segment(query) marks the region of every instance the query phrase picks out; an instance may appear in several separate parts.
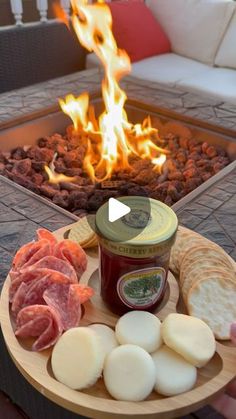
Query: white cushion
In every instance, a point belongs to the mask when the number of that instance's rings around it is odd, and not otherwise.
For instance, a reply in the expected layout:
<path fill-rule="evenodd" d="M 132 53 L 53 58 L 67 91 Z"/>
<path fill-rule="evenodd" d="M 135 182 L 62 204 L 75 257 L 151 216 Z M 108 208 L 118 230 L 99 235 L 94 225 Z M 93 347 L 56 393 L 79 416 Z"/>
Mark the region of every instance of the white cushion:
<path fill-rule="evenodd" d="M 187 58 L 179 56 L 173 53 L 169 53 L 151 57 L 133 64 L 132 69 L 131 75 L 136 78 L 153 82 L 161 83 L 166 85 L 173 86 L 180 80 L 185 78 L 194 77 L 206 71 L 206 69 L 210 68 L 209 66 Z"/>
<path fill-rule="evenodd" d="M 177 55 L 173 53 L 168 53 L 148 58 L 132 64 L 132 68 L 131 75 L 136 78 L 142 80 L 153 82 L 161 83 L 170 86 L 175 86 L 177 82 L 185 78 L 193 77 L 198 75 L 206 71 L 206 69 L 211 68 L 211 67 L 193 60 Z M 100 62 L 99 61 L 95 54 L 88 54 L 86 58 L 86 68 L 98 67 Z"/>
<path fill-rule="evenodd" d="M 235 4 L 233 1 L 221 0 L 147 0 L 148 5 L 166 32 L 170 40 L 173 52 L 208 64 L 213 66 L 216 53 L 227 27 L 235 9 Z"/>
<path fill-rule="evenodd" d="M 215 60 L 215 64 L 218 66 L 223 67 L 228 67 L 236 69 L 236 12 L 235 12 L 231 21 L 228 27 L 222 42 L 219 49 Z"/>
<path fill-rule="evenodd" d="M 175 86 L 176 83 L 184 78 L 188 78 L 200 74 L 210 67 L 206 65 L 190 59 L 177 55 L 173 53 L 169 53 L 151 57 L 132 64 L 132 68 L 131 75 L 136 78 L 142 80 L 153 82 L 161 83 L 170 86 Z M 98 59 L 95 54 L 88 54 L 86 58 L 86 68 L 91 68 L 98 67 L 100 63 Z"/>
<path fill-rule="evenodd" d="M 182 90 L 199 94 L 203 96 L 219 99 L 223 102 L 228 102 L 236 105 L 236 71 L 234 70 L 223 68 L 210 68 L 202 73 L 194 77 L 188 78 L 187 79 L 183 78 L 180 82 L 177 83 L 177 87 L 180 87 Z"/>

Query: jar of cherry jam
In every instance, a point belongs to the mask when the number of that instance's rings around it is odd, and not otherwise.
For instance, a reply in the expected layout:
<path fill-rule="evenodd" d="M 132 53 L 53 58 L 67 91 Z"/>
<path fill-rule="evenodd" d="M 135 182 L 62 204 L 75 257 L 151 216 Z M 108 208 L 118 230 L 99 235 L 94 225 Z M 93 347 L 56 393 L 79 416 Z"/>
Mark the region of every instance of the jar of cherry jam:
<path fill-rule="evenodd" d="M 112 222 L 109 219 L 109 203 L 104 204 L 96 213 L 96 231 L 98 236 L 99 246 L 101 297 L 110 310 L 115 313 L 121 315 L 131 310 L 143 310 L 152 311 L 156 310 L 162 301 L 165 294 L 171 246 L 173 245 L 178 225 L 177 217 L 171 208 L 159 201 L 137 196 L 119 198 L 120 202 L 130 208 L 130 212 L 124 216 Z"/>

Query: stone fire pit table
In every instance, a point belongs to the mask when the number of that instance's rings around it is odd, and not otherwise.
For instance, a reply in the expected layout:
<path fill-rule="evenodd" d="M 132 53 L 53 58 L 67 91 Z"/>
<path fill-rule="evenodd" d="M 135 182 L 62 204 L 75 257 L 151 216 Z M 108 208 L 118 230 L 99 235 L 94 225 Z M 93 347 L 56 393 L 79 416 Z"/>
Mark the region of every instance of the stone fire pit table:
<path fill-rule="evenodd" d="M 8 273 L 13 255 L 20 246 L 34 238 L 36 229 L 40 227 L 44 227 L 52 231 L 71 223 L 76 219 L 76 217 L 35 195 L 5 178 L 0 175 L 0 289 Z M 219 244 L 236 261 L 236 164 L 228 170 L 223 179 L 219 174 L 214 177 L 214 182 L 206 189 L 202 188 L 197 196 L 193 192 L 173 206 L 181 224 L 196 231 Z M 58 98 L 70 93 L 77 95 L 84 91 L 94 92 L 100 90 L 101 73 L 97 70 L 88 70 L 0 95 L 0 127 L 6 127 L 11 119 L 21 118 L 56 103 Z M 236 142 L 236 108 L 231 105 L 214 100 L 206 100 L 185 92 L 142 81 L 129 77 L 122 83 L 130 99 L 136 99 L 168 109 L 192 117 L 235 131 Z M 14 365 L 9 356 L 1 334 L 0 339 L 0 413 L 10 404 L 1 392 L 7 393 L 11 399 L 20 406 L 30 419 L 40 419 L 44 417 L 52 419 L 71 419 L 79 417 L 51 402 L 29 385 Z M 190 418 L 218 419 L 222 416 L 217 414 L 209 406 L 187 417 Z M 11 405 L 13 413 L 4 416 L 11 418 L 25 417 L 23 413 L 13 411 L 15 406 Z"/>

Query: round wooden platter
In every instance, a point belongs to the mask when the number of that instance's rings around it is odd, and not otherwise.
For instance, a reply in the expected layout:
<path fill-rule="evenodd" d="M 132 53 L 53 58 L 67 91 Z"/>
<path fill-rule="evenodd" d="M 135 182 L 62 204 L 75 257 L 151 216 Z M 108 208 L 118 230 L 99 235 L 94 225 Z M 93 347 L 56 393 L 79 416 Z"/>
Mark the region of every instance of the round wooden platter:
<path fill-rule="evenodd" d="M 2 290 L 0 305 L 0 316 L 2 332 L 10 355 L 23 376 L 42 394 L 63 407 L 74 412 L 91 418 L 106 419 L 130 418 L 147 419 L 170 419 L 185 415 L 201 407 L 213 399 L 218 394 L 223 391 L 227 384 L 235 377 L 236 367 L 236 350 L 229 345 L 217 342 L 217 349 L 213 358 L 205 367 L 198 370 L 198 380 L 193 390 L 174 397 L 163 397 L 154 392 L 144 402 L 131 402 L 117 401 L 111 398 L 105 388 L 102 378 L 92 387 L 83 391 L 75 391 L 58 382 L 54 377 L 51 368 L 50 361 L 51 349 L 40 353 L 32 352 L 25 342 L 17 339 L 14 334 L 12 321 L 9 310 L 9 302 L 8 295 L 10 280 L 8 275 Z M 81 323 L 82 327 L 92 323 L 101 323 L 114 327 L 118 318 L 105 307 L 99 295 L 98 255 L 97 249 L 87 250 L 88 262 L 88 268 L 81 279 L 81 283 L 88 284 L 95 288 L 96 293 L 92 300 L 84 304 L 84 313 Z M 170 312 L 176 312 L 179 298 L 179 291 L 177 281 L 170 271 L 168 277 L 168 285 L 164 301 L 156 314 L 162 321 Z M 55 236 L 59 239 L 63 239 L 65 231 L 71 226 L 55 231 Z"/>

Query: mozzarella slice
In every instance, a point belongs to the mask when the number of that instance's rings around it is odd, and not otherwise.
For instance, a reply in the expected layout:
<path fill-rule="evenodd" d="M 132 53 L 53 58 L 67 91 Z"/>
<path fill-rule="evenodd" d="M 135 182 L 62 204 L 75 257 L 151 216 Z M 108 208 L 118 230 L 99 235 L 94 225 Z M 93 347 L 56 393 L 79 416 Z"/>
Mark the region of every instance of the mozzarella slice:
<path fill-rule="evenodd" d="M 197 370 L 194 366 L 189 363 L 182 357 L 171 349 L 164 345 L 160 349 L 151 355 L 154 362 L 156 369 L 156 379 L 155 390 L 159 393 L 166 396 L 173 396 L 187 391 L 193 388 L 196 382 L 197 376 Z"/>
<path fill-rule="evenodd" d="M 92 330 L 86 327 L 80 327 L 76 328 L 72 328 L 64 333 L 57 342 L 52 351 L 51 363 L 53 372 L 57 380 L 71 388 L 78 390 L 92 386 L 102 374 L 104 355 L 99 336 Z"/>
<path fill-rule="evenodd" d="M 135 345 L 126 344 L 128 345 L 117 346 L 106 358 L 103 374 L 105 385 L 111 396 L 118 400 L 129 401 L 140 401 L 145 399 L 152 391 L 155 383 L 156 378 L 155 365 L 150 355 L 142 348 Z"/>
<path fill-rule="evenodd" d="M 205 322 L 197 318 L 182 314 L 172 313 L 167 316 L 162 324 L 162 336 L 166 345 L 178 353 L 189 362 L 196 367 L 202 367 L 207 364 L 214 354 L 216 349 L 216 344 L 213 332 Z"/>
<path fill-rule="evenodd" d="M 148 312 L 144 311 L 131 311 L 122 316 L 117 322 L 115 331 L 117 339 L 120 344 L 132 344 L 137 345 L 141 347 L 150 353 L 155 351 L 160 347 L 162 343 L 161 330 L 161 323 L 159 319 L 154 315 Z"/>
<path fill-rule="evenodd" d="M 100 338 L 102 345 L 104 354 L 104 358 L 115 348 L 119 345 L 118 341 L 117 341 L 115 333 L 111 328 L 105 325 L 101 324 L 93 324 L 88 327 L 93 330 L 97 333 Z"/>

